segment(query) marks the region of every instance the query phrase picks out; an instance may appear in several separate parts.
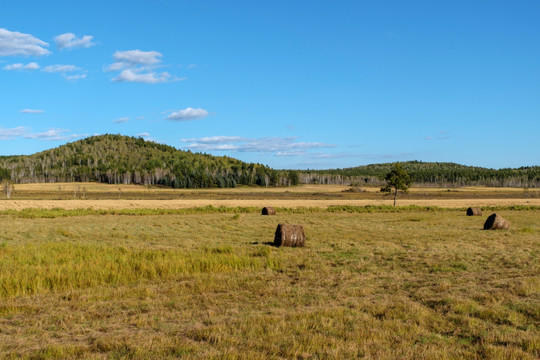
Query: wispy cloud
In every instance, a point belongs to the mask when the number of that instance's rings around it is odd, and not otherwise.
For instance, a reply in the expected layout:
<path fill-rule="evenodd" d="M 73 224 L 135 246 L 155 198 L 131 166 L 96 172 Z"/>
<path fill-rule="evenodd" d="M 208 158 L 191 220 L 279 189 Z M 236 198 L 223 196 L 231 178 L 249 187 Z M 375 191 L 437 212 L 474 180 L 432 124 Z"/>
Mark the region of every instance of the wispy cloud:
<path fill-rule="evenodd" d="M 80 68 L 74 65 L 62 65 L 56 64 L 58 65 L 52 65 L 44 67 L 43 70 L 44 72 L 53 73 L 61 73 L 72 72 L 76 71 L 81 70 Z"/>
<path fill-rule="evenodd" d="M 354 158 L 355 163 L 344 166 L 357 166 L 362 163 L 402 161 L 413 159 L 417 156 L 413 153 L 351 153 L 347 152 L 329 153 L 318 152 L 316 153 L 310 153 L 303 157 L 301 161 L 294 166 L 298 168 L 327 169 L 336 168 L 336 161 L 347 158 L 349 159 Z"/>
<path fill-rule="evenodd" d="M 416 157 L 416 153 L 382 153 L 378 154 L 368 153 L 364 153 L 360 154 L 356 154 L 355 156 L 360 159 L 371 160 L 390 160 L 399 161 Z"/>
<path fill-rule="evenodd" d="M 9 140 L 18 138 L 31 139 L 45 140 L 52 141 L 62 141 L 69 140 L 86 136 L 87 135 L 74 134 L 70 134 L 70 131 L 65 129 L 57 129 L 53 128 L 43 132 L 34 132 L 29 128 L 20 126 L 20 127 L 11 128 L 11 129 L 0 128 L 0 140 Z"/>
<path fill-rule="evenodd" d="M 338 159 L 356 156 L 355 154 L 345 152 L 333 153 L 329 153 L 317 152 L 319 153 L 312 154 L 311 153 L 310 158 L 315 159 Z"/>
<path fill-rule="evenodd" d="M 173 112 L 167 116 L 167 119 L 175 121 L 186 121 L 193 120 L 202 119 L 208 116 L 208 111 L 204 109 L 200 108 L 194 108 L 188 107 L 188 108 L 174 112 Z"/>
<path fill-rule="evenodd" d="M 28 130 L 24 127 L 20 126 L 21 127 L 17 127 L 9 129 L 4 128 L 0 128 L 0 140 L 8 140 L 19 137 L 23 136 L 26 132 Z"/>
<path fill-rule="evenodd" d="M 114 123 L 124 123 L 129 121 L 129 117 L 123 117 L 113 120 Z"/>
<path fill-rule="evenodd" d="M 34 109 L 24 109 L 20 111 L 21 113 L 30 114 L 35 114 L 44 113 L 44 110 Z"/>
<path fill-rule="evenodd" d="M 41 67 L 35 62 L 31 62 L 27 64 L 18 63 L 7 65 L 6 65 L 2 68 L 5 70 L 14 70 L 18 71 L 27 70 L 31 71 L 39 69 Z"/>
<path fill-rule="evenodd" d="M 58 36 L 54 38 L 57 48 L 62 49 L 84 48 L 88 48 L 96 44 L 92 42 L 93 36 L 85 35 L 81 38 L 77 38 L 75 34 L 71 33 L 66 33 Z"/>
<path fill-rule="evenodd" d="M 195 139 L 182 139 L 181 141 L 188 144 L 184 147 L 191 150 L 206 152 L 207 151 L 251 152 L 273 153 L 277 156 L 296 156 L 300 155 L 302 151 L 321 148 L 332 148 L 336 145 L 316 142 L 299 142 L 296 137 L 277 137 L 247 138 L 234 136 L 230 137 L 224 136 L 218 136 L 216 137 L 210 137 Z"/>
<path fill-rule="evenodd" d="M 276 153 L 275 152 L 275 156 L 282 157 L 304 156 L 308 153 L 305 151 L 299 150 L 295 150 L 293 151 L 280 151 Z"/>
<path fill-rule="evenodd" d="M 4 28 L 0 28 L 0 56 L 41 56 L 50 54 L 49 50 L 45 49 L 49 44 L 31 35 L 18 32 L 13 32 Z"/>
<path fill-rule="evenodd" d="M 84 79 L 88 76 L 85 74 L 78 74 L 76 75 L 64 75 L 65 79 L 71 81 L 76 81 L 82 79 Z"/>
<path fill-rule="evenodd" d="M 447 131 L 440 131 L 437 136 L 428 136 L 424 137 L 424 140 L 446 140 L 450 138 L 451 137 L 446 134 L 448 134 Z"/>
<path fill-rule="evenodd" d="M 159 73 L 151 72 L 144 72 L 144 70 L 140 68 L 135 69 L 125 69 L 116 77 L 111 80 L 117 82 L 136 82 L 140 83 L 153 84 L 167 82 L 171 77 L 170 73 L 164 72 Z"/>
<path fill-rule="evenodd" d="M 183 139 L 180 141 L 185 142 L 197 142 L 205 144 L 215 144 L 232 143 L 245 141 L 245 137 L 235 136 L 215 136 L 213 137 L 204 137 L 197 139 L 193 138 L 189 139 Z"/>
<path fill-rule="evenodd" d="M 289 151 L 279 152 L 274 155 L 277 156 L 301 156 L 307 159 L 317 160 L 336 159 L 341 159 L 345 158 L 356 157 L 356 154 L 344 152 L 335 153 L 315 152 L 317 153 L 310 152 L 303 150 L 295 150 L 293 151 Z"/>
<path fill-rule="evenodd" d="M 85 70 L 74 65 L 65 65 L 55 64 L 57 65 L 51 65 L 45 67 L 41 70 L 48 73 L 60 73 L 66 80 L 71 81 L 76 81 L 82 79 L 84 79 L 88 76 L 84 73 L 81 73 Z M 81 72 L 78 74 L 72 74 L 68 75 L 67 73 L 72 73 L 75 72 Z"/>
<path fill-rule="evenodd" d="M 29 139 L 51 140 L 52 141 L 68 140 L 80 137 L 79 135 L 75 134 L 69 134 L 69 130 L 63 129 L 54 129 L 54 128 L 43 132 L 31 133 L 24 134 L 24 138 Z"/>
<path fill-rule="evenodd" d="M 151 136 L 148 132 L 143 132 L 135 135 L 139 137 L 147 138 Z"/>
<path fill-rule="evenodd" d="M 156 51 L 127 50 L 129 51 L 116 51 L 113 55 L 115 62 L 106 68 L 106 71 L 120 71 L 119 75 L 110 80 L 114 82 L 132 82 L 152 84 L 184 80 L 184 78 L 178 78 L 173 76 L 167 72 L 157 72 L 156 69 L 160 66 L 163 55 Z"/>
<path fill-rule="evenodd" d="M 127 50 L 129 51 L 117 51 L 113 54 L 113 58 L 117 61 L 113 65 L 124 67 L 130 67 L 143 65 L 147 66 L 154 65 L 161 63 L 162 54 L 156 51 Z"/>

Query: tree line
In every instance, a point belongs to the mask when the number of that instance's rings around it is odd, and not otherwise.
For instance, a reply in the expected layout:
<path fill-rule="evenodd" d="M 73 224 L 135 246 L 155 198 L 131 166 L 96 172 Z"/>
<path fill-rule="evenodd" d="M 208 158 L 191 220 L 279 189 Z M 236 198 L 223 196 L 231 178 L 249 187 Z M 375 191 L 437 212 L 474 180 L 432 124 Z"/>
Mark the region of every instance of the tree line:
<path fill-rule="evenodd" d="M 449 187 L 472 186 L 512 187 L 535 188 L 540 187 L 540 166 L 522 167 L 515 169 L 510 168 L 492 169 L 441 162 L 408 161 L 400 163 L 402 167 L 410 176 L 414 184 L 418 186 L 445 186 Z M 380 186 L 384 184 L 384 177 L 395 166 L 391 163 L 382 163 L 342 169 L 316 170 L 306 170 L 299 173 L 300 181 L 306 183 L 337 184 L 347 184 L 356 183 L 362 185 L 373 185 Z"/>

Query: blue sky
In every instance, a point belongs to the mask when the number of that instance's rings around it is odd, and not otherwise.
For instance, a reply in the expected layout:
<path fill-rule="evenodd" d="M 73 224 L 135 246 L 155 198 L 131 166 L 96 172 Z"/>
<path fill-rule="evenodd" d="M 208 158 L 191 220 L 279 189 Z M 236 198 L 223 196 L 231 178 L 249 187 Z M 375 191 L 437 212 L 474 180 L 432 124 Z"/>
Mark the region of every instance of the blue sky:
<path fill-rule="evenodd" d="M 540 2 L 536 1 L 169 1 L 50 1 L 1 1 L 0 6 L 0 155 L 29 154 L 95 134 L 110 133 L 139 136 L 182 149 L 224 155 L 281 168 L 341 168 L 373 163 L 413 160 L 441 161 L 496 168 L 540 165 Z"/>

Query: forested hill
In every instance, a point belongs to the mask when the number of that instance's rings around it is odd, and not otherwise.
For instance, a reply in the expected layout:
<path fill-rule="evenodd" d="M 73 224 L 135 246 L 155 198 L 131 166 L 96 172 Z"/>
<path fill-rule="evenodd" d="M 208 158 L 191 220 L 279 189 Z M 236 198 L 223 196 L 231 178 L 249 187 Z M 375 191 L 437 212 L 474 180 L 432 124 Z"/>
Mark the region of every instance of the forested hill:
<path fill-rule="evenodd" d="M 540 166 L 498 169 L 493 169 L 461 165 L 453 163 L 439 162 L 408 161 L 399 163 L 411 176 L 416 185 L 430 185 L 458 186 L 475 185 L 521 187 L 540 187 Z M 361 184 L 381 184 L 384 177 L 393 167 L 394 163 L 383 163 L 340 169 L 301 171 L 299 181 L 307 183 L 342 183 L 355 182 Z"/>
<path fill-rule="evenodd" d="M 0 156 L 0 179 L 8 179 L 16 183 L 43 182 L 80 182 L 93 181 L 116 184 L 166 185 L 176 188 L 234 187 L 239 184 L 267 186 L 292 185 L 299 183 L 381 185 L 385 175 L 392 169 L 393 163 L 375 164 L 343 169 L 286 171 L 282 170 L 275 170 L 261 164 L 247 163 L 226 156 L 222 157 L 179 150 L 173 147 L 137 138 L 118 135 L 101 135 L 87 138 L 35 154 L 24 156 Z M 523 167 L 516 169 L 491 169 L 448 163 L 411 161 L 400 163 L 412 177 L 415 185 L 432 185 L 455 186 L 474 185 L 528 187 L 540 187 L 540 167 Z"/>
<path fill-rule="evenodd" d="M 137 138 L 118 135 L 101 135 L 91 137 L 38 153 L 26 156 L 10 156 L 0 157 L 0 178 L 7 178 L 16 183 L 43 182 L 66 182 L 93 181 L 118 184 L 136 184 L 153 185 L 160 184 L 177 188 L 234 187 L 238 184 L 252 185 L 286 185 L 297 182 L 296 172 L 279 172 L 259 164 L 247 163 L 228 157 L 220 157 L 180 150 L 173 147 Z"/>

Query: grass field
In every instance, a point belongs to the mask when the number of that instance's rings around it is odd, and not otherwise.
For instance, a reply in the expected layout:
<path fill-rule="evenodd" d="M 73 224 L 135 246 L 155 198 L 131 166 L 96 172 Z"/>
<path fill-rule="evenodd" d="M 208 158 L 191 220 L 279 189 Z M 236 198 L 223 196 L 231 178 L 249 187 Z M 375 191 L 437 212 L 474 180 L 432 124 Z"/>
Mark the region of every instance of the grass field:
<path fill-rule="evenodd" d="M 355 202 L 364 201 L 381 203 L 390 202 L 389 197 L 381 193 L 379 187 L 367 187 L 355 188 L 352 192 L 350 186 L 336 185 L 305 185 L 290 187 L 255 187 L 241 186 L 236 188 L 222 189 L 217 188 L 205 189 L 172 189 L 168 187 L 149 187 L 134 185 L 118 185 L 94 183 L 47 183 L 45 184 L 17 184 L 10 200 L 80 200 L 84 201 L 103 200 L 192 200 L 207 201 L 256 200 L 264 201 L 269 200 L 288 200 L 305 201 L 324 200 L 336 202 Z M 455 188 L 440 188 L 412 187 L 408 193 L 400 195 L 400 199 L 407 201 L 452 200 L 490 200 L 519 201 L 523 203 L 530 201 L 540 202 L 540 189 L 506 188 L 469 187 Z"/>
<path fill-rule="evenodd" d="M 150 188 L 134 185 L 114 185 L 94 183 L 48 183 L 46 184 L 17 184 L 11 199 L 0 199 L 0 211 L 11 210 L 21 210 L 29 208 L 50 209 L 60 208 L 68 209 L 178 209 L 209 206 L 222 207 L 258 207 L 269 206 L 286 208 L 344 206 L 371 206 L 392 205 L 393 198 L 382 194 L 377 187 L 366 187 L 354 192 L 349 191 L 350 186 L 334 185 L 306 185 L 291 187 L 272 188 L 256 187 L 241 187 L 230 189 L 175 189 L 154 187 Z M 471 187 L 457 188 L 413 188 L 406 194 L 399 194 L 398 204 L 402 206 L 416 205 L 421 206 L 453 208 L 466 208 L 470 206 L 490 207 L 518 205 L 523 206 L 540 206 L 540 189 Z"/>
<path fill-rule="evenodd" d="M 263 359 L 390 358 L 413 359 L 537 359 L 540 355 L 540 211 L 536 208 L 500 208 L 496 211 L 511 222 L 510 231 L 482 231 L 487 212 L 481 217 L 466 217 L 463 209 L 395 208 L 343 208 L 281 209 L 276 216 L 259 216 L 257 208 L 202 209 L 165 211 L 139 210 L 113 212 L 49 210 L 4 211 L 0 216 L 3 227 L 0 237 L 0 358 L 13 359 Z M 270 245 L 279 222 L 304 225 L 307 237 L 306 248 L 276 248 Z"/>
<path fill-rule="evenodd" d="M 393 200 L 388 198 L 377 200 L 348 200 L 344 199 L 336 200 L 319 199 L 299 200 L 287 200 L 271 198 L 272 199 L 232 199 L 228 200 L 214 199 L 159 200 L 0 200 L 0 211 L 32 209 L 85 209 L 104 210 L 113 209 L 117 210 L 126 209 L 181 209 L 211 206 L 218 207 L 259 207 L 268 206 L 286 208 L 302 208 L 307 207 L 326 208 L 332 206 L 389 206 L 393 205 Z M 398 199 L 398 206 L 409 206 L 413 205 L 427 207 L 458 208 L 466 208 L 472 206 L 486 207 L 519 206 L 536 207 L 540 206 L 540 199 L 426 199 L 420 200 Z"/>

